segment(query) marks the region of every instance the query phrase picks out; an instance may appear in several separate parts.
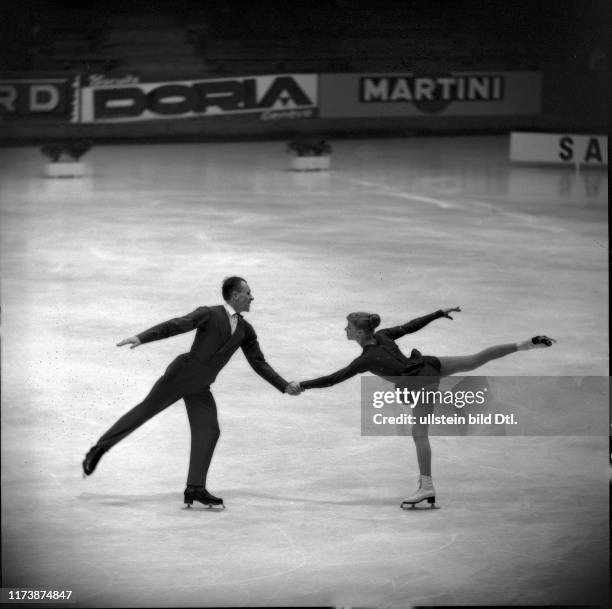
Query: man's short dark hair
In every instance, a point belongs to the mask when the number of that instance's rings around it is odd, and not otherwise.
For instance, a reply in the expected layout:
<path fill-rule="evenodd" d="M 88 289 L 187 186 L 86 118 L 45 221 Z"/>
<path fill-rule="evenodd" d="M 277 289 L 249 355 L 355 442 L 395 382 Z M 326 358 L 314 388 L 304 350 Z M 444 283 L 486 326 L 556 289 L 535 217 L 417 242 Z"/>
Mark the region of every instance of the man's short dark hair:
<path fill-rule="evenodd" d="M 222 294 L 225 301 L 229 301 L 234 290 L 239 291 L 242 283 L 247 281 L 241 277 L 236 276 L 232 276 L 224 279 L 222 286 Z"/>

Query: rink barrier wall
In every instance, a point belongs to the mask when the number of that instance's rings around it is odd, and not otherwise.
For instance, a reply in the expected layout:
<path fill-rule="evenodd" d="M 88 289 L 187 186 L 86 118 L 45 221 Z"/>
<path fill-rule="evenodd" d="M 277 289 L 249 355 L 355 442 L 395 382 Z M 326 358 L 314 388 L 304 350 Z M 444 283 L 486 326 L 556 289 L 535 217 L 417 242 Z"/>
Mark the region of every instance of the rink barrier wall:
<path fill-rule="evenodd" d="M 599 81 L 590 75 L 583 84 L 598 94 L 580 96 L 589 111 L 581 111 L 571 93 L 571 80 L 560 80 L 545 72 L 475 72 L 451 72 L 436 77 L 409 73 L 361 74 L 272 74 L 174 80 L 158 78 L 143 80 L 133 74 L 112 77 L 102 74 L 0 75 L 0 142 L 13 143 L 79 138 L 99 140 L 184 140 L 215 141 L 288 138 L 302 135 L 343 137 L 377 135 L 405 136 L 414 134 L 485 133 L 516 131 L 543 131 L 606 132 L 605 97 L 599 89 Z M 431 100 L 431 90 L 435 85 L 437 98 Z"/>

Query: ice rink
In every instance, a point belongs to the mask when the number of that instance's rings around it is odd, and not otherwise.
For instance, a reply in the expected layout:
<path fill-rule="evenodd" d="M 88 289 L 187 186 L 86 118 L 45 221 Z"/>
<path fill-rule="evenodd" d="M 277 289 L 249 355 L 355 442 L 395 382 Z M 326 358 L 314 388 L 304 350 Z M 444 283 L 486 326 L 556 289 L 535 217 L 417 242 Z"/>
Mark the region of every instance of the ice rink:
<path fill-rule="evenodd" d="M 384 328 L 445 307 L 462 306 L 454 321 L 442 319 L 399 341 L 405 353 L 414 347 L 433 355 L 459 355 L 544 333 L 559 340 L 553 349 L 517 353 L 487 365 L 482 374 L 518 376 L 608 376 L 608 180 L 606 171 L 509 166 L 507 136 L 334 141 L 331 172 L 292 173 L 284 142 L 97 146 L 85 158 L 89 174 L 83 179 L 45 179 L 44 159 L 37 147 L 0 149 L 2 312 L 2 570 L 3 587 L 72 590 L 79 607 L 265 606 L 316 605 L 401 608 L 418 605 L 545 604 L 605 604 L 609 577 L 608 432 L 589 437 L 433 437 L 433 467 L 439 510 L 400 510 L 401 499 L 416 488 L 418 470 L 411 438 L 360 436 L 360 379 L 295 397 L 283 395 L 259 378 L 238 352 L 213 385 L 222 433 L 210 471 L 208 489 L 226 500 L 225 512 L 181 509 L 189 454 L 189 430 L 183 402 L 171 406 L 111 450 L 90 478 L 82 479 L 81 461 L 88 448 L 120 415 L 140 401 L 175 356 L 189 349 L 193 333 L 131 349 L 114 346 L 120 340 L 203 305 L 221 304 L 221 279 L 234 274 L 246 277 L 256 297 L 249 314 L 269 363 L 289 381 L 310 378 L 338 370 L 359 354 L 359 346 L 344 337 L 346 313 L 362 310 L 380 313 Z"/>

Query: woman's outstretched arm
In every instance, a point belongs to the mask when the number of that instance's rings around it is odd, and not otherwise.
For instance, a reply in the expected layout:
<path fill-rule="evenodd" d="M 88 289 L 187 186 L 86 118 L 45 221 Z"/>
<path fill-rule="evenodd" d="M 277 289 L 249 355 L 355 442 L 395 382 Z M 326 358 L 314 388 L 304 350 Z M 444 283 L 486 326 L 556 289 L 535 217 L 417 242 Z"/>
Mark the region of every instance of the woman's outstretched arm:
<path fill-rule="evenodd" d="M 453 319 L 450 315 L 451 312 L 461 312 L 460 306 L 443 310 L 439 310 L 431 314 L 416 318 L 402 325 L 380 330 L 379 332 L 385 334 L 390 338 L 394 340 L 403 336 L 406 334 L 413 333 L 421 329 L 433 321 L 440 318 L 444 317 L 452 320 Z"/>
<path fill-rule="evenodd" d="M 299 383 L 302 389 L 322 388 L 332 386 L 342 382 L 360 373 L 368 371 L 368 367 L 361 356 L 344 368 L 337 371 L 329 375 L 323 376 L 312 380 L 302 381 Z"/>

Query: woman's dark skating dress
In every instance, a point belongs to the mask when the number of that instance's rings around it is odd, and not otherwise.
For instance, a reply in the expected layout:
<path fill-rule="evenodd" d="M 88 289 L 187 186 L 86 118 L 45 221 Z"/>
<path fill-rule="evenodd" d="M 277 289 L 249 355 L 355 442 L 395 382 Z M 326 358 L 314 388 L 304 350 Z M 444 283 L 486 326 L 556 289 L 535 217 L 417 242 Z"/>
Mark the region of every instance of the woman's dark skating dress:
<path fill-rule="evenodd" d="M 440 377 L 440 362 L 438 358 L 433 356 L 424 356 L 414 348 L 410 357 L 405 356 L 396 344 L 395 340 L 407 334 L 416 332 L 434 320 L 446 316 L 441 309 L 434 313 L 412 320 L 402 325 L 380 330 L 374 334 L 377 345 L 368 345 L 363 348 L 362 354 L 345 367 L 329 375 L 306 381 L 300 382 L 302 388 L 307 389 L 328 387 L 342 382 L 360 373 L 369 372 L 397 383 L 397 378 L 388 377 L 413 376 Z"/>

